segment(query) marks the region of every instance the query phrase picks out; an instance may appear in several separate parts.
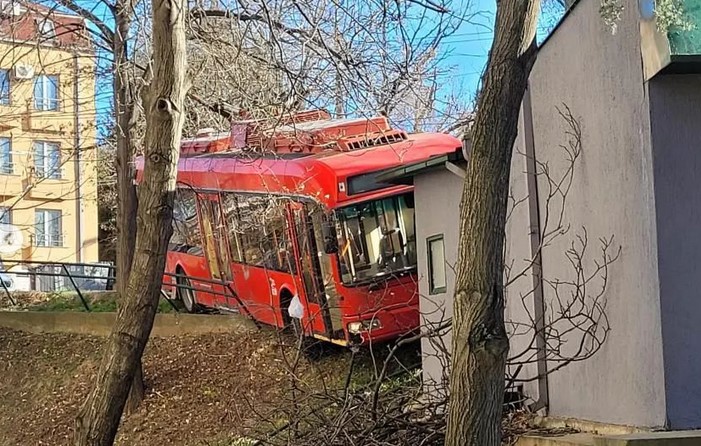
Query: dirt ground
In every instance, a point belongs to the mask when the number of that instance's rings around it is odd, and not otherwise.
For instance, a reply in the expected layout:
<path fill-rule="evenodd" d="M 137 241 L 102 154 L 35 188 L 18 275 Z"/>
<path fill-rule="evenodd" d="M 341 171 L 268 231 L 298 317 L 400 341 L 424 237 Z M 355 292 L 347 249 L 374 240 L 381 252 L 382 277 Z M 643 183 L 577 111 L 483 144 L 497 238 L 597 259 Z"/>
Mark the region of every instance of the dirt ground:
<path fill-rule="evenodd" d="M 288 363 L 281 351 L 281 338 L 271 329 L 247 335 L 222 334 L 191 337 L 151 339 L 143 360 L 148 394 L 138 411 L 124 417 L 116 445 L 199 445 L 224 446 L 258 422 L 261 413 L 274 415 L 276 408 L 285 398 Z M 98 365 L 104 338 L 56 334 L 37 335 L 0 329 L 0 446 L 59 445 L 68 444 L 72 435 L 73 418 L 87 393 Z M 342 350 L 313 363 L 303 362 L 299 371 L 301 377 L 308 376 L 310 382 L 320 379 L 331 382 L 345 379 L 351 354 Z"/>

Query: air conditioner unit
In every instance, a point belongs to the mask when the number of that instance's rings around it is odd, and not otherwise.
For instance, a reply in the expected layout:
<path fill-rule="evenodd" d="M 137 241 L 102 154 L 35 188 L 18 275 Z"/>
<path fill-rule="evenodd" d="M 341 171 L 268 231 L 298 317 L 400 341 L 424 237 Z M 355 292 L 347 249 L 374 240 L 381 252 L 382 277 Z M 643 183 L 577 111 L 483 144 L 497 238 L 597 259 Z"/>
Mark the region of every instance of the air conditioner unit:
<path fill-rule="evenodd" d="M 14 66 L 13 72 L 15 79 L 32 79 L 34 76 L 34 70 L 32 66 L 22 64 L 18 64 Z"/>

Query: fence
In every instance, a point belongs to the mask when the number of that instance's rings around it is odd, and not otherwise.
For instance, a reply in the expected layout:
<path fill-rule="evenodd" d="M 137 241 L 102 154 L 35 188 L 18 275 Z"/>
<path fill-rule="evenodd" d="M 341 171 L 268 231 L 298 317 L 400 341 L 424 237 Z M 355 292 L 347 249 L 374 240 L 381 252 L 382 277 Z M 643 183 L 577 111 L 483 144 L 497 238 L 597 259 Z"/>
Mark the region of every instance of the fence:
<path fill-rule="evenodd" d="M 114 288 L 116 273 L 116 267 L 110 263 L 91 264 L 81 263 L 29 261 L 23 260 L 4 260 L 1 275 L 11 274 L 19 277 L 28 276 L 34 285 L 33 289 L 40 291 L 75 291 L 80 299 L 86 311 L 90 311 L 90 306 L 84 296 L 82 291 L 105 290 L 110 290 Z M 173 290 L 183 289 L 223 296 L 236 301 L 240 308 L 244 310 L 246 316 L 250 317 L 250 313 L 233 289 L 230 284 L 224 281 L 194 277 L 166 272 L 165 276 L 176 279 L 166 285 Z M 0 291 L 4 291 L 12 305 L 16 305 L 4 276 L 0 280 Z M 162 297 L 167 300 L 175 311 L 180 311 L 166 291 L 161 290 Z M 218 285 L 222 287 L 221 292 L 208 287 L 201 287 L 193 286 L 192 283 L 202 283 L 210 285 Z M 22 266 L 23 270 L 6 271 L 14 266 Z M 178 279 L 189 279 L 184 283 Z M 5 265 L 11 266 L 5 270 Z"/>
<path fill-rule="evenodd" d="M 111 276 L 113 269 L 112 263 L 86 264 L 72 264 L 65 263 L 53 265 L 39 265 L 33 269 L 34 274 L 31 281 L 34 290 L 45 292 L 50 292 L 67 291 L 72 290 L 76 287 L 82 291 L 98 291 L 111 289 L 114 280 Z M 49 275 L 38 275 L 35 273 L 44 273 Z M 64 267 L 66 270 L 64 274 Z"/>

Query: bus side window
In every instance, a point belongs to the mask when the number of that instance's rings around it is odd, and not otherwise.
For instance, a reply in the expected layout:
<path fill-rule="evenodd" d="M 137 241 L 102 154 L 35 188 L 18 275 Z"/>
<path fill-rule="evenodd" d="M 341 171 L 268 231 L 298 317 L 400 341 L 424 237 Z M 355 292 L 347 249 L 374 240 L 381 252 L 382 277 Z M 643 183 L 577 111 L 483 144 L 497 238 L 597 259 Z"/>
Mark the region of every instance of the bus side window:
<path fill-rule="evenodd" d="M 197 216 L 196 199 L 196 194 L 191 188 L 178 188 L 175 195 L 173 215 L 173 234 L 171 240 L 171 244 L 178 245 L 178 249 L 193 255 L 203 255 L 202 238 Z"/>
<path fill-rule="evenodd" d="M 257 265 L 272 270 L 291 272 L 290 266 L 293 259 L 288 257 L 288 253 L 291 253 L 291 246 L 285 228 L 285 200 L 272 196 L 257 196 L 252 207 L 255 217 L 256 225 L 251 229 L 249 243 L 251 245 L 255 244 L 256 247 L 250 246 L 261 257 Z"/>
<path fill-rule="evenodd" d="M 290 241 L 287 234 L 286 225 L 285 200 L 275 197 L 244 194 L 222 193 L 222 204 L 228 225 L 233 262 L 242 263 L 274 270 L 289 272 L 294 271 L 294 260 Z"/>
<path fill-rule="evenodd" d="M 295 257 L 293 244 L 290 235 L 293 230 L 294 224 L 287 211 L 286 206 L 289 201 L 281 201 L 280 205 L 281 207 L 282 221 L 281 236 L 284 240 L 284 245 L 280 251 L 282 270 L 293 274 L 297 274 L 297 262 Z"/>
<path fill-rule="evenodd" d="M 261 197 L 250 195 L 237 195 L 241 238 L 241 246 L 246 263 L 253 266 L 263 266 L 264 260 L 263 252 L 264 233 L 262 213 L 266 210 L 264 209 Z"/>
<path fill-rule="evenodd" d="M 269 202 L 265 211 L 263 224 L 265 235 L 264 251 L 265 265 L 268 268 L 286 272 L 293 272 L 294 259 L 291 254 L 292 252 L 291 244 L 286 230 L 285 207 L 284 199 L 272 198 Z"/>
<path fill-rule="evenodd" d="M 230 245 L 230 249 L 232 258 L 232 262 L 241 263 L 245 261 L 242 248 L 241 237 L 241 222 L 239 216 L 238 201 L 236 196 L 232 193 L 221 193 L 221 199 L 222 209 L 224 213 L 224 218 L 226 219 L 228 228 L 228 237 Z"/>

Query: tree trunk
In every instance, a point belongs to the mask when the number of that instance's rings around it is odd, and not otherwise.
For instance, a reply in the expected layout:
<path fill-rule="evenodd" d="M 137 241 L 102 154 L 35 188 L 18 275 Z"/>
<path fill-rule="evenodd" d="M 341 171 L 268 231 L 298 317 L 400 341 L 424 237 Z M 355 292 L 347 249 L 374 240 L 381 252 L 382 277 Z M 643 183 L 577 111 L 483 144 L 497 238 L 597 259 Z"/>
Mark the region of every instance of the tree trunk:
<path fill-rule="evenodd" d="M 445 446 L 499 446 L 501 441 L 501 420 L 505 379 L 505 366 L 509 345 L 504 323 L 503 268 L 503 249 L 512 147 L 517 133 L 520 104 L 527 87 L 527 80 L 536 55 L 537 48 L 534 41 L 536 21 L 540 4 L 539 0 L 500 0 L 497 5 L 494 41 L 487 64 L 471 136 L 472 147 L 460 208 L 460 239 L 454 301 L 453 336 L 449 410 Z"/>
<path fill-rule="evenodd" d="M 172 212 L 176 173 L 184 114 L 184 101 L 186 90 L 186 64 L 184 20 L 185 8 L 184 0 L 152 0 L 153 24 L 153 78 L 146 107 L 147 113 L 146 143 L 144 153 L 145 167 L 139 193 L 139 206 L 137 218 L 136 248 L 127 286 L 98 373 L 93 389 L 81 409 L 76 421 L 74 444 L 95 446 L 112 445 L 114 440 L 131 385 L 152 327 L 158 303 L 168 241 L 172 232 Z"/>
<path fill-rule="evenodd" d="M 133 82 L 130 82 L 127 44 L 133 12 L 133 4 L 131 0 L 117 0 L 114 7 L 115 26 L 116 30 L 113 42 L 113 70 L 114 104 L 116 124 L 117 168 L 116 166 L 118 196 L 117 209 L 117 282 L 118 302 L 124 298 L 134 254 L 136 237 L 136 220 L 137 202 L 136 189 L 133 183 L 134 173 L 131 162 L 135 152 L 133 142 L 133 123 L 135 100 L 132 90 Z M 127 408 L 128 413 L 134 412 L 142 400 L 145 392 L 140 361 L 128 399 Z"/>

